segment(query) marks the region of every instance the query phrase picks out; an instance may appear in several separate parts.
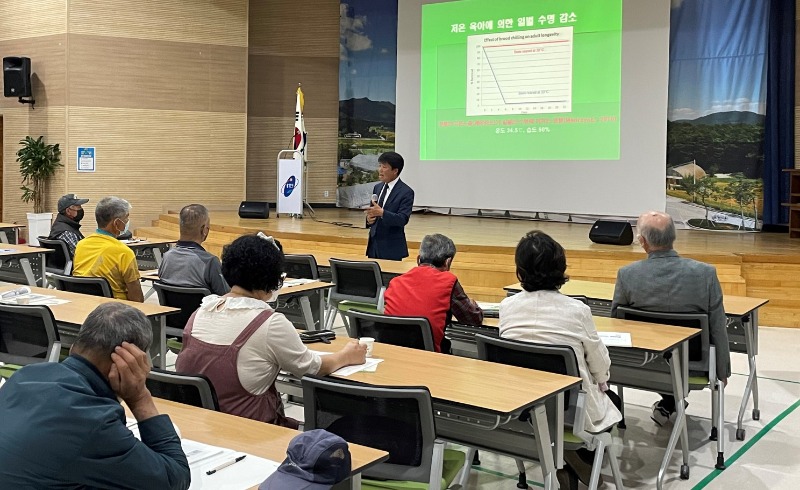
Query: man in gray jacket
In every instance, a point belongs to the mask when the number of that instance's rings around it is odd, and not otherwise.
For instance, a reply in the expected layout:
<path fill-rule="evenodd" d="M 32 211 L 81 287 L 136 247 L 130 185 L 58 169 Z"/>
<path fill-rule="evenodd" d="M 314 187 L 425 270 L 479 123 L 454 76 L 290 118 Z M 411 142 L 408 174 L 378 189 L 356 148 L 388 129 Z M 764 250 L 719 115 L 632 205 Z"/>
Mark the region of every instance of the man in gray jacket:
<path fill-rule="evenodd" d="M 210 231 L 210 217 L 207 209 L 199 204 L 191 204 L 184 207 L 180 213 L 180 237 L 175 247 L 166 252 L 159 270 L 159 277 L 162 282 L 175 286 L 208 288 L 213 294 L 222 295 L 229 293 L 230 288 L 222 275 L 220 260 L 202 247 L 201 243 L 205 241 Z"/>
<path fill-rule="evenodd" d="M 648 258 L 622 267 L 618 272 L 612 306 L 612 317 L 616 314 L 617 306 L 628 306 L 643 310 L 664 312 L 687 313 L 703 312 L 709 315 L 710 342 L 716 347 L 716 371 L 719 379 L 725 383 L 730 375 L 730 352 L 726 327 L 727 321 L 724 310 L 722 290 L 713 266 L 690 259 L 680 257 L 673 247 L 676 236 L 674 223 L 671 217 L 664 213 L 651 211 L 640 215 L 637 225 L 639 243 L 648 254 Z M 675 399 L 670 395 L 662 395 L 662 399 L 653 406 L 653 420 L 660 425 L 666 423 L 675 411 Z"/>

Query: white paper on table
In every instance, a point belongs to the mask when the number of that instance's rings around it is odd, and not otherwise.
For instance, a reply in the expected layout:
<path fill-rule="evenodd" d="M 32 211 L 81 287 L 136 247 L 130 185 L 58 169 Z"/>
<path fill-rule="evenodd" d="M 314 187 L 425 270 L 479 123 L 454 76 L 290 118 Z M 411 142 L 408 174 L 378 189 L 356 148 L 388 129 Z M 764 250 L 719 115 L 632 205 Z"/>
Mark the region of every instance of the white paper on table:
<path fill-rule="evenodd" d="M 2 303 L 19 305 L 56 305 L 69 303 L 69 300 L 61 299 L 51 295 L 45 295 L 33 293 L 29 293 L 8 298 L 4 298 L 0 300 Z"/>
<path fill-rule="evenodd" d="M 606 346 L 623 347 L 632 347 L 631 334 L 626 332 L 598 332 L 599 336 L 601 340 Z"/>
<path fill-rule="evenodd" d="M 182 446 L 189 462 L 191 473 L 191 483 L 190 490 L 210 489 L 221 490 L 245 490 L 261 483 L 277 469 L 280 463 L 249 454 L 242 460 L 211 475 L 206 472 L 245 454 L 244 453 L 188 440 L 182 440 Z"/>
<path fill-rule="evenodd" d="M 315 282 L 315 280 L 314 279 L 302 278 L 299 278 L 295 279 L 290 279 L 284 280 L 283 286 L 285 287 L 289 287 L 301 285 L 313 282 Z"/>
<path fill-rule="evenodd" d="M 374 372 L 378 364 L 383 361 L 383 359 L 371 358 L 367 358 L 365 364 L 347 366 L 339 369 L 331 374 L 341 376 L 345 377 L 349 376 L 358 372 Z"/>
<path fill-rule="evenodd" d="M 500 303 L 488 302 L 478 301 L 477 303 L 480 308 L 485 311 L 499 311 L 500 305 Z"/>

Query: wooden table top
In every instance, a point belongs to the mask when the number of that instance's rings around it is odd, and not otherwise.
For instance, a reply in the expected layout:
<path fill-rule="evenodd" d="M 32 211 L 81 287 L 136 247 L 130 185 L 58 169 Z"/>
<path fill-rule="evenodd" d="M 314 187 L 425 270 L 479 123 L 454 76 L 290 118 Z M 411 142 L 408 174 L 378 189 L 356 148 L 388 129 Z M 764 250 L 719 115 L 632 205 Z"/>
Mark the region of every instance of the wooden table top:
<path fill-rule="evenodd" d="M 426 386 L 434 399 L 480 408 L 496 414 L 510 415 L 532 406 L 538 401 L 581 383 L 580 378 L 533 370 L 456 356 L 401 347 L 375 342 L 373 357 L 385 360 L 377 366 L 376 372 L 359 372 L 345 378 L 351 380 L 379 386 Z M 313 351 L 336 352 L 351 338 L 339 337 L 330 344 L 318 343 L 308 345 Z"/>
<path fill-rule="evenodd" d="M 120 240 L 131 248 L 148 247 L 171 244 L 178 242 L 176 239 L 150 239 L 139 237 L 138 236 L 139 240 L 134 242 L 129 242 L 129 240 Z"/>
<path fill-rule="evenodd" d="M 295 294 L 322 289 L 325 289 L 333 287 L 332 283 L 321 281 L 313 281 L 308 283 L 296 285 L 284 285 L 278 294 L 284 295 Z M 157 269 L 150 271 L 143 271 L 140 276 L 140 279 L 152 281 L 159 281 L 160 279 Z"/>
<path fill-rule="evenodd" d="M 646 350 L 654 352 L 664 352 L 686 340 L 698 335 L 701 330 L 692 328 L 612 318 L 592 316 L 598 332 L 611 332 L 630 333 L 632 348 Z M 498 318 L 485 318 L 483 324 L 487 326 L 496 327 L 500 324 Z"/>
<path fill-rule="evenodd" d="M 379 264 L 382 272 L 393 274 L 404 274 L 413 268 L 417 265 L 415 261 L 408 260 L 402 261 L 397 261 L 381 259 L 373 259 L 369 258 L 364 255 L 335 253 L 322 252 L 306 250 L 293 250 L 286 250 L 285 253 L 290 254 L 302 254 L 314 256 L 318 266 L 326 267 L 330 267 L 329 258 L 335 258 L 356 261 L 373 261 Z"/>
<path fill-rule="evenodd" d="M 76 325 L 81 325 L 92 311 L 101 304 L 111 302 L 121 302 L 129 305 L 143 312 L 146 316 L 151 317 L 179 312 L 178 308 L 167 307 L 146 303 L 141 303 L 111 298 L 107 298 L 38 287 L 30 287 L 33 293 L 52 296 L 69 301 L 69 303 L 54 305 L 47 305 L 52 312 L 57 322 Z M 0 293 L 16 288 L 20 286 L 5 286 L 0 288 Z"/>
<path fill-rule="evenodd" d="M 611 302 L 613 298 L 615 285 L 613 283 L 579 280 L 570 280 L 559 289 L 562 293 L 567 295 L 584 296 L 588 298 Z M 723 300 L 724 308 L 727 315 L 734 316 L 743 316 L 768 303 L 769 299 L 727 295 L 723 295 Z M 522 291 L 520 283 L 515 283 L 502 288 L 508 291 Z"/>
<path fill-rule="evenodd" d="M 24 228 L 27 226 L 25 225 L 18 224 L 12 223 L 0 223 L 0 229 L 15 228 Z"/>
<path fill-rule="evenodd" d="M 10 244 L 2 243 L 0 246 L 0 256 L 13 256 L 22 254 L 41 253 L 50 253 L 54 251 L 50 249 L 35 247 L 24 244 L 20 245 L 16 244 Z"/>
<path fill-rule="evenodd" d="M 179 428 L 182 438 L 194 441 L 244 452 L 280 463 L 285 459 L 287 448 L 291 439 L 300 433 L 299 431 L 257 421 L 156 398 L 155 403 L 160 413 L 169 415 L 174 424 Z M 389 458 L 387 452 L 350 443 L 349 447 L 352 461 L 351 475 Z M 131 417 L 130 412 L 126 406 L 127 415 Z"/>

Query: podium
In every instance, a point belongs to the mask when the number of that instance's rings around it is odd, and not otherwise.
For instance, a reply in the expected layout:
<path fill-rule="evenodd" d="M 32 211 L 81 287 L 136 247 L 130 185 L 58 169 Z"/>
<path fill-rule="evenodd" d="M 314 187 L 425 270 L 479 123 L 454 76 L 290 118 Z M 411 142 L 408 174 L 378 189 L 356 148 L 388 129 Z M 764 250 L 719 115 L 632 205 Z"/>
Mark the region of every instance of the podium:
<path fill-rule="evenodd" d="M 282 150 L 278 153 L 277 162 L 277 170 L 276 215 L 287 214 L 302 217 L 304 205 L 308 206 L 305 195 L 306 162 L 303 154 L 294 150 Z M 313 209 L 309 208 L 313 214 Z"/>

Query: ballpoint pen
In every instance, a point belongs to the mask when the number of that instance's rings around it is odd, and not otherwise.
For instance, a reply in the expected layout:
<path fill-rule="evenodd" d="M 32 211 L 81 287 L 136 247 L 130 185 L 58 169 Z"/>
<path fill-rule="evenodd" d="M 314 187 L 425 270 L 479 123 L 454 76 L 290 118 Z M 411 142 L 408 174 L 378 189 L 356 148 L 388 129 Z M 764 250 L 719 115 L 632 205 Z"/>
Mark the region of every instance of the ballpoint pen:
<path fill-rule="evenodd" d="M 211 475 L 238 462 L 244 459 L 247 455 L 246 454 L 238 457 L 230 461 L 224 463 L 211 470 L 209 470 L 205 473 L 208 475 Z"/>

